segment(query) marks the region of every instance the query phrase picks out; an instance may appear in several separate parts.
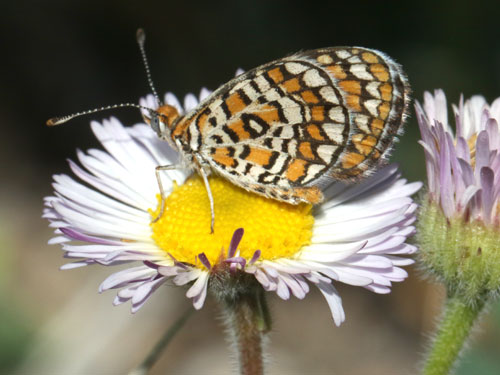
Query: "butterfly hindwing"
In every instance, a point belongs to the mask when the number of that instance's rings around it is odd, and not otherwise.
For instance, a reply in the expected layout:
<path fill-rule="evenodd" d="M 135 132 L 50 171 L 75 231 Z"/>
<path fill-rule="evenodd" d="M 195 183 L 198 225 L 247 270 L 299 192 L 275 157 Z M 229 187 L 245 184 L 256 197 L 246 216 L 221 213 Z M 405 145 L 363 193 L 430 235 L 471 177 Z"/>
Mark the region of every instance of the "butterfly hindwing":
<path fill-rule="evenodd" d="M 400 67 L 380 52 L 358 48 L 329 48 L 299 53 L 270 63 L 249 71 L 235 78 L 216 91 L 178 124 L 173 133 L 217 172 L 237 185 L 261 194 L 292 203 L 303 201 L 315 203 L 322 198 L 320 189 L 322 181 L 333 178 L 345 180 L 363 175 L 376 164 L 389 147 L 402 122 L 407 104 L 407 88 Z"/>

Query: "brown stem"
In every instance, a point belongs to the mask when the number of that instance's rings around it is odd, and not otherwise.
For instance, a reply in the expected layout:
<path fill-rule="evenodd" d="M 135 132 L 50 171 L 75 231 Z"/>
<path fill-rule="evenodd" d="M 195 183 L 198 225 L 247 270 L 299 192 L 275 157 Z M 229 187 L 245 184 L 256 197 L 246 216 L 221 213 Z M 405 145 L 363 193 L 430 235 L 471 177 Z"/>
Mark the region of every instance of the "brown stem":
<path fill-rule="evenodd" d="M 270 326 L 270 319 L 263 290 L 260 287 L 252 290 L 252 293 L 239 294 L 236 299 L 226 300 L 225 304 L 228 320 L 228 324 L 231 328 L 238 354 L 241 375 L 263 375 L 263 339 Z"/>
<path fill-rule="evenodd" d="M 240 303 L 234 312 L 234 322 L 236 330 L 236 336 L 238 349 L 240 360 L 241 375 L 258 375 L 263 374 L 262 347 L 262 334 L 257 328 L 254 305 L 253 301 L 248 298 L 244 298 Z"/>

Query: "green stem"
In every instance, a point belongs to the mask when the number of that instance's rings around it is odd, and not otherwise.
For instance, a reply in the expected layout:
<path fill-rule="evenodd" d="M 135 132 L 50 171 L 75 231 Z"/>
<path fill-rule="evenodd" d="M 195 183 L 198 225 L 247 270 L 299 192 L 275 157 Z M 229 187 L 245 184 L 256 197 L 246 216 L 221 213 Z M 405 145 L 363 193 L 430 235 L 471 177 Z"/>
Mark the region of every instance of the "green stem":
<path fill-rule="evenodd" d="M 164 350 L 173 338 L 189 319 L 195 310 L 191 306 L 187 311 L 182 314 L 172 325 L 168 327 L 164 334 L 141 364 L 131 371 L 130 370 L 129 375 L 143 375 L 147 374 L 152 367 L 157 361 L 160 357 Z"/>
<path fill-rule="evenodd" d="M 485 301 L 478 298 L 475 304 L 466 303 L 460 296 L 454 295 L 449 295 L 446 302 L 445 309 L 430 351 L 429 351 L 423 371 L 423 375 L 444 375 L 449 374 L 458 358 L 461 351 L 479 314 L 485 305 Z"/>

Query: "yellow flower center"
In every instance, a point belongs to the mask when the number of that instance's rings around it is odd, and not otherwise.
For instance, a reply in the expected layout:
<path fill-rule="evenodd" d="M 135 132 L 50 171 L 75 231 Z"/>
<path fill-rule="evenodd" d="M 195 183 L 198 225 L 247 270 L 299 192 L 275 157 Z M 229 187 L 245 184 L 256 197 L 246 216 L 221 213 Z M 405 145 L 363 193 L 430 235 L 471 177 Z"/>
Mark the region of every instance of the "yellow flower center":
<path fill-rule="evenodd" d="M 470 153 L 471 163 L 471 164 L 474 169 L 475 165 L 476 145 L 476 144 L 478 133 L 476 133 L 472 135 L 467 141 Z"/>
<path fill-rule="evenodd" d="M 173 192 L 166 198 L 164 213 L 158 221 L 150 224 L 153 231 L 152 237 L 159 247 L 178 261 L 192 264 L 199 268 L 205 268 L 196 258 L 200 253 L 204 253 L 212 265 L 216 264 L 221 256 L 226 257 L 230 241 L 236 229 L 244 228 L 244 235 L 238 249 L 245 259 L 250 260 L 257 249 L 261 251 L 260 259 L 270 260 L 283 257 L 291 257 L 310 242 L 314 218 L 311 212 L 313 206 L 306 204 L 292 205 L 263 197 L 240 188 L 222 178 L 214 176 L 209 178 L 210 185 L 214 201 L 215 220 L 214 233 L 210 233 L 211 217 L 210 205 L 206 189 L 202 179 L 198 175 L 194 175 L 181 186 L 175 186 Z M 155 212 L 149 210 L 153 218 L 159 213 L 159 205 Z"/>

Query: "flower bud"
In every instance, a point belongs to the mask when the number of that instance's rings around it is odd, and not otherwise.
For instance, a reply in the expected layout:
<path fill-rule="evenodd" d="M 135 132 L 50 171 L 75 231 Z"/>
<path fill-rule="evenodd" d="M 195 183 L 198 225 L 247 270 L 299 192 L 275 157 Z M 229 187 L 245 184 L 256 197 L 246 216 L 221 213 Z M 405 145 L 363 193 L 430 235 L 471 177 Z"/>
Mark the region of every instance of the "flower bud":
<path fill-rule="evenodd" d="M 425 151 L 428 180 L 428 190 L 421 208 L 418 226 L 418 236 L 421 265 L 444 282 L 449 291 L 461 294 L 471 303 L 487 294 L 496 292 L 500 287 L 500 135 L 497 121 L 500 117 L 500 97 L 489 107 L 483 97 L 475 96 L 465 102 L 461 99 L 459 106 L 453 106 L 456 122 L 456 134 L 449 128 L 445 94 L 438 89 L 433 97 L 430 93 L 425 93 L 423 107 L 417 102 L 416 111 L 422 137 L 421 143 Z"/>

